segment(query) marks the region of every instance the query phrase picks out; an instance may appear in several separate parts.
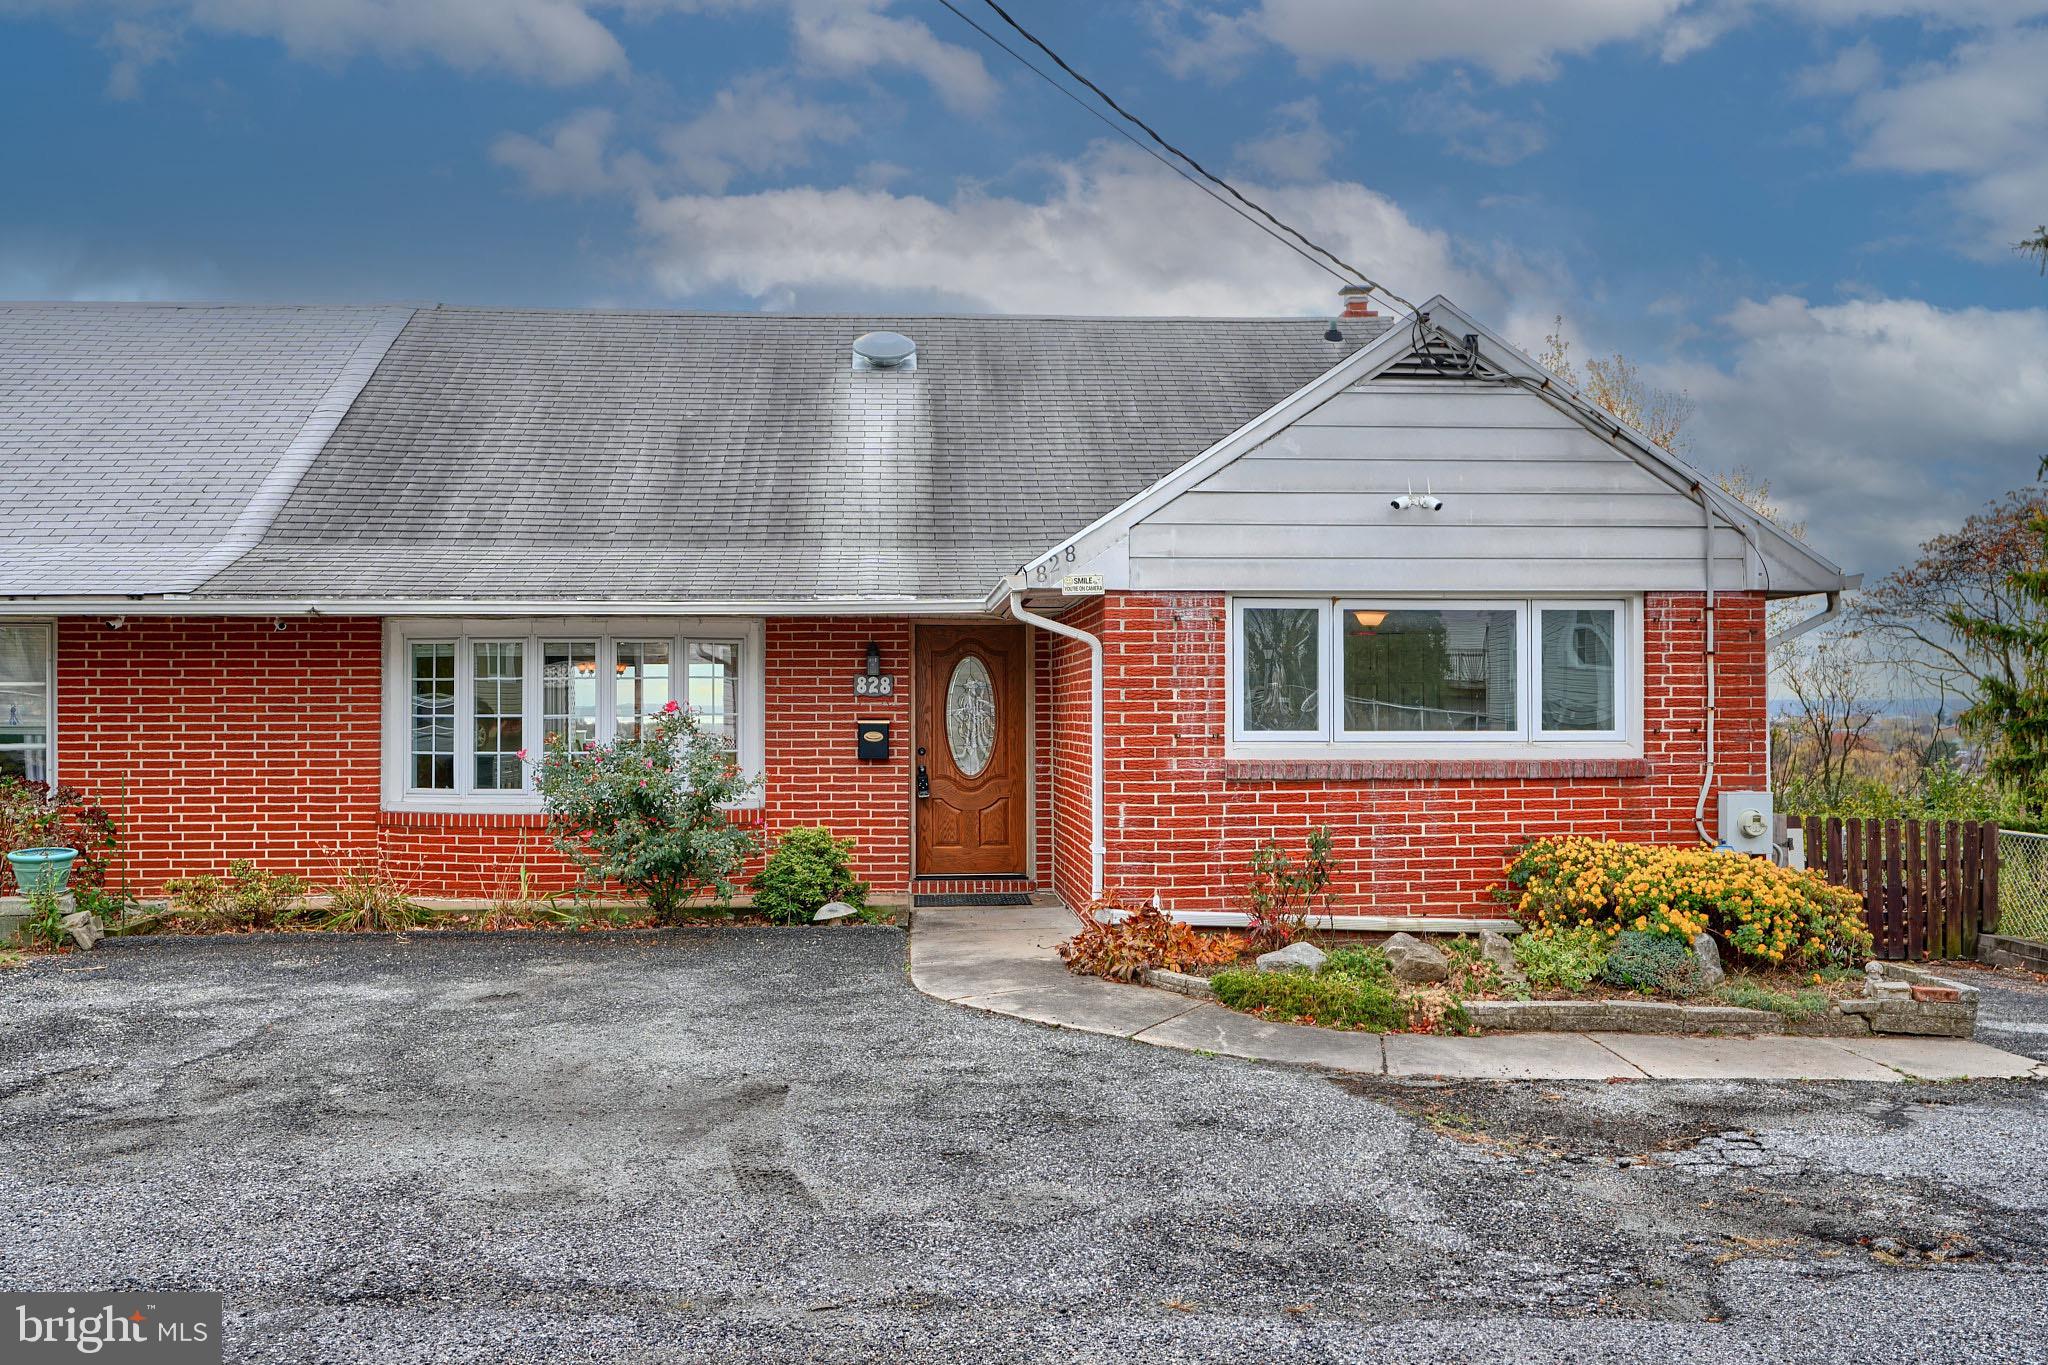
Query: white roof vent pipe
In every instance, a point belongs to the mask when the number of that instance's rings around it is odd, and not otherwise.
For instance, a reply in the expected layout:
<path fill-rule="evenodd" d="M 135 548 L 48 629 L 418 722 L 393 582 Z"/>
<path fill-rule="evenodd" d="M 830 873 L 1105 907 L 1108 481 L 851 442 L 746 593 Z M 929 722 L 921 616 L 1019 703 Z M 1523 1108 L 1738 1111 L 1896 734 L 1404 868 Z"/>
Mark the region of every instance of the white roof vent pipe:
<path fill-rule="evenodd" d="M 917 361 L 917 345 L 911 338 L 892 331 L 876 331 L 859 336 L 852 344 L 853 355 L 852 366 L 854 370 L 915 370 Z"/>

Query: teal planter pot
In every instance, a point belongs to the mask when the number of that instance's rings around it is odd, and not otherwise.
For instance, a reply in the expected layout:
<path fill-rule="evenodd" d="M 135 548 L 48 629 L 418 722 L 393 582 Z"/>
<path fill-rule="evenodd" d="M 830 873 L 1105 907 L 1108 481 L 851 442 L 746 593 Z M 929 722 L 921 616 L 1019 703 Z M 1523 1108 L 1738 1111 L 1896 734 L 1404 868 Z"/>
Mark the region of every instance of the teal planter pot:
<path fill-rule="evenodd" d="M 12 869 L 19 893 L 25 895 L 41 890 L 63 891 L 72 865 L 78 855 L 78 850 L 66 847 L 40 847 L 13 851 L 6 855 Z"/>

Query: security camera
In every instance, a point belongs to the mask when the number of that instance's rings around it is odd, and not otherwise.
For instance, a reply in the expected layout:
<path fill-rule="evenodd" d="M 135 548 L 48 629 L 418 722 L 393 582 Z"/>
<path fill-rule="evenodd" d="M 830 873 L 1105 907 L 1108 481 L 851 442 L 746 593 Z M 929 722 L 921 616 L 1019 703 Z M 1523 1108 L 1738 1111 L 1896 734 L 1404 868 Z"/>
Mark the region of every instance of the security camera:
<path fill-rule="evenodd" d="M 1444 505 L 1442 499 L 1427 494 L 1415 500 L 1415 505 L 1433 512 L 1442 510 Z"/>
<path fill-rule="evenodd" d="M 1395 510 L 1405 510 L 1409 505 L 1410 495 L 1395 495 L 1390 500 L 1390 507 Z"/>
<path fill-rule="evenodd" d="M 1441 499 L 1429 493 L 1418 495 L 1410 492 L 1390 498 L 1390 506 L 1396 510 L 1422 509 L 1434 512 L 1441 510 L 1444 504 Z"/>

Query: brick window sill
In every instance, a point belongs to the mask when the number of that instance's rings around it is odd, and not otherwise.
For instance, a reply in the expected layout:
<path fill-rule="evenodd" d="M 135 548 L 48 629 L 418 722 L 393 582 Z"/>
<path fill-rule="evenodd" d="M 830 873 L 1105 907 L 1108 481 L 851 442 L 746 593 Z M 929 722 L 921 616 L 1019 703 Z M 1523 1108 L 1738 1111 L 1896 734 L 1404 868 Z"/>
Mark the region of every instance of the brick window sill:
<path fill-rule="evenodd" d="M 1224 761 L 1225 783 L 1336 781 L 1361 783 L 1454 780 L 1503 780 L 1636 779 L 1650 776 L 1650 764 L 1642 758 L 1576 758 L 1375 759 L 1234 759 Z"/>
<path fill-rule="evenodd" d="M 539 811 L 469 811 L 434 809 L 384 809 L 379 812 L 378 827 L 386 829 L 443 830 L 478 829 L 507 829 L 540 830 L 545 828 L 545 818 Z M 765 813 L 760 807 L 744 807 L 727 811 L 731 823 L 742 826 L 759 826 L 765 823 Z"/>

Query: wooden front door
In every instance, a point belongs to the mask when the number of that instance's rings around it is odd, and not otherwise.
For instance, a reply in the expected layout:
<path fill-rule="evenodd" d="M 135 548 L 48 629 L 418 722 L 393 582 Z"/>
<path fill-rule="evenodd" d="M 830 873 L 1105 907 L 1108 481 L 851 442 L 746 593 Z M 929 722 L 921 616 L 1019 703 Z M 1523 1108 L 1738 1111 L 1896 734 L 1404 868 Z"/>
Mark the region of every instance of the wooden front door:
<path fill-rule="evenodd" d="M 916 712 L 916 872 L 923 877 L 1024 874 L 1027 843 L 1026 644 L 1022 626 L 919 626 L 916 631 L 914 692 Z"/>

